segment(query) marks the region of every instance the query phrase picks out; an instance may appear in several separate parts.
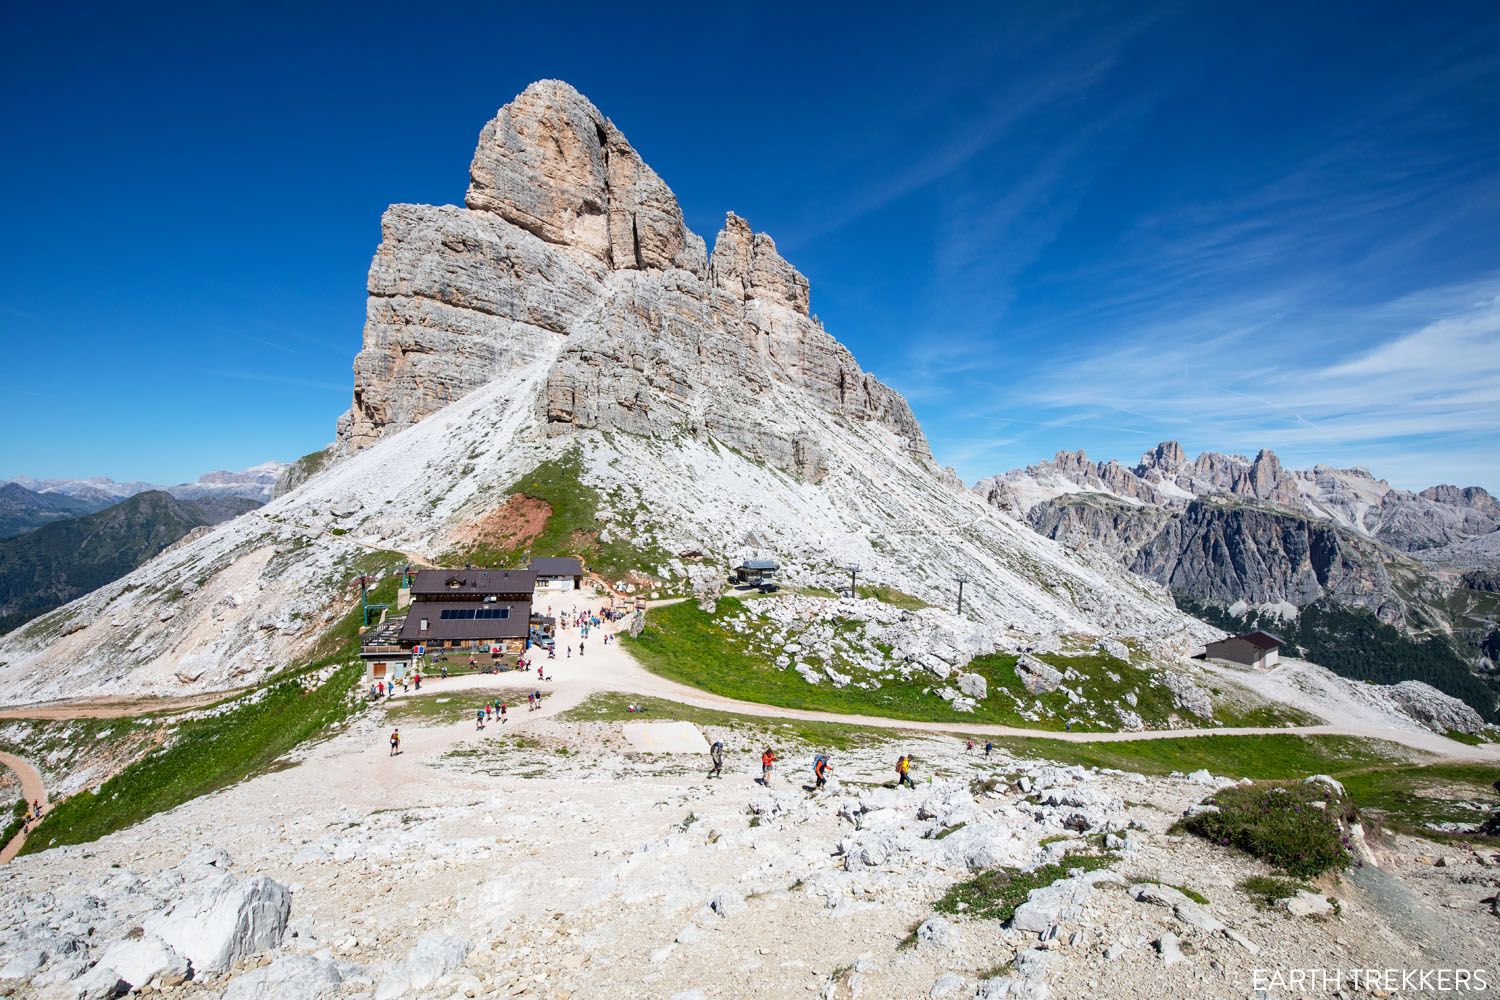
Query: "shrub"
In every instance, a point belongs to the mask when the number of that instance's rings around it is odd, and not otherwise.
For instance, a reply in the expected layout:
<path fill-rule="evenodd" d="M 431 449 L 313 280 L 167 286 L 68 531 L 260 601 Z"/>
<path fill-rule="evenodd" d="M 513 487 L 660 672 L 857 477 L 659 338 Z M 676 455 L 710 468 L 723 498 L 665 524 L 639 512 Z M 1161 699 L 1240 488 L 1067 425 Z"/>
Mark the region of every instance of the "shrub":
<path fill-rule="evenodd" d="M 1348 840 L 1340 821 L 1343 802 L 1324 785 L 1312 784 L 1241 786 L 1225 789 L 1207 801 L 1218 808 L 1186 818 L 1179 826 L 1196 835 L 1219 845 L 1235 847 L 1296 877 L 1309 878 L 1332 869 L 1343 869 L 1350 863 Z M 1313 804 L 1328 798 L 1326 809 Z"/>
<path fill-rule="evenodd" d="M 969 880 L 955 884 L 933 907 L 938 912 L 948 914 L 963 913 L 972 917 L 1008 921 L 1032 890 L 1048 886 L 1066 877 L 1075 869 L 1094 870 L 1105 867 L 1115 861 L 1115 857 L 1099 855 L 1075 855 L 1064 858 L 1061 862 L 1044 865 L 1028 872 L 1008 867 L 994 869 Z"/>
<path fill-rule="evenodd" d="M 1238 888 L 1253 900 L 1267 907 L 1273 906 L 1280 900 L 1294 897 L 1298 891 L 1313 891 L 1312 887 L 1302 882 L 1270 876 L 1251 876 L 1239 883 Z"/>

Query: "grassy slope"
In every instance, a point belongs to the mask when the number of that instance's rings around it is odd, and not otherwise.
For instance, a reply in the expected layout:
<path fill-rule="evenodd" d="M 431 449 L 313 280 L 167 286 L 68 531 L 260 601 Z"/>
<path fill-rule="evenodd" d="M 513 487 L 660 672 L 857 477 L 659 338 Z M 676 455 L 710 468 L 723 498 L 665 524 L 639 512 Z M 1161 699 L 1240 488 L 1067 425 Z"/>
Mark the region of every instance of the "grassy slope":
<path fill-rule="evenodd" d="M 941 683 L 924 675 L 905 680 L 886 680 L 875 690 L 854 685 L 838 688 L 826 683 L 810 684 L 794 670 L 778 668 L 751 648 L 743 636 L 723 626 L 724 601 L 713 616 L 699 609 L 693 601 L 652 609 L 640 637 L 621 637 L 630 652 L 650 670 L 671 679 L 728 697 L 784 707 L 927 721 L 1003 724 L 1058 731 L 1072 718 L 1077 731 L 1114 728 L 1080 719 L 1080 709 L 1061 691 L 1031 696 L 1013 669 L 1016 657 L 999 654 L 975 658 L 965 670 L 985 676 L 991 694 L 971 712 L 957 712 L 932 689 Z M 1068 682 L 1092 705 L 1100 707 L 1107 719 L 1129 691 L 1137 698 L 1135 710 L 1149 726 L 1163 726 L 1175 714 L 1191 722 L 1195 718 L 1174 708 L 1171 694 L 1146 671 L 1099 652 L 1079 655 L 1050 654 L 1040 657 L 1060 669 L 1071 669 L 1082 678 Z M 1266 708 L 1256 715 L 1220 719 L 1231 724 L 1276 724 L 1309 721 L 1290 712 Z M 1019 707 L 1040 705 L 1036 719 L 1022 713 Z"/>
<path fill-rule="evenodd" d="M 136 824 L 146 818 L 259 773 L 307 739 L 315 738 L 359 709 L 354 690 L 362 684 L 363 669 L 356 660 L 360 611 L 356 606 L 319 641 L 317 661 L 297 670 L 286 672 L 260 690 L 233 700 L 210 714 L 179 723 L 163 748 L 123 768 L 93 792 L 86 791 L 60 802 L 29 837 L 24 850 L 29 853 L 54 846 L 87 842 Z M 389 577 L 372 590 L 373 601 L 394 603 L 397 580 Z M 308 685 L 306 679 L 316 671 L 341 663 L 322 684 Z"/>
<path fill-rule="evenodd" d="M 541 463 L 511 486 L 508 495 L 523 495 L 546 503 L 552 509 L 540 534 L 529 545 L 506 549 L 481 541 L 445 553 L 442 561 L 449 565 L 473 564 L 496 567 L 521 565 L 527 556 L 579 556 L 591 570 L 613 581 L 667 560 L 668 554 L 649 545 L 643 551 L 620 537 L 624 533 L 610 522 L 597 519 L 604 501 L 599 492 L 581 481 L 582 460 L 575 450 L 559 458 Z M 600 538 L 603 527 L 612 527 L 610 540 Z"/>
<path fill-rule="evenodd" d="M 1204 736 L 1093 743 L 1073 743 L 1043 738 L 1004 737 L 995 739 L 996 745 L 1020 757 L 1119 769 L 1157 775 L 1206 769 L 1218 775 L 1264 779 L 1286 779 L 1317 773 L 1344 773 L 1353 769 L 1410 761 L 1412 755 L 1396 745 L 1342 736 L 1301 736 L 1290 733 L 1261 736 Z"/>

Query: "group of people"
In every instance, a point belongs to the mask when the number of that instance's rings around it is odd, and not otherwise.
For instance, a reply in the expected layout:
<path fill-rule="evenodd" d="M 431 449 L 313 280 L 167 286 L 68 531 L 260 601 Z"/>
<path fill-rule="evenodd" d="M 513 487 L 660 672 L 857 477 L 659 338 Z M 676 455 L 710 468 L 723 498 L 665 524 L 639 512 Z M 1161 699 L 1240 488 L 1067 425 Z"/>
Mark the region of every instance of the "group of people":
<path fill-rule="evenodd" d="M 377 701 L 393 696 L 395 692 L 397 681 L 393 679 L 388 682 L 381 679 L 370 686 L 370 700 Z M 399 682 L 404 693 L 409 692 L 414 685 L 415 691 L 421 691 L 422 676 L 419 671 L 402 677 Z"/>
<path fill-rule="evenodd" d="M 973 737 L 968 737 L 966 744 L 966 753 L 973 753 L 976 745 Z M 984 757 L 990 757 L 993 750 L 993 742 L 987 740 L 984 746 Z"/>
<path fill-rule="evenodd" d="M 508 702 L 497 699 L 484 704 L 476 709 L 476 730 L 483 730 L 486 722 L 496 719 L 503 724 L 508 721 Z M 541 709 L 543 696 L 541 691 L 537 689 L 527 694 L 528 711 L 535 711 Z"/>
<path fill-rule="evenodd" d="M 828 756 L 820 753 L 815 756 L 812 764 L 813 790 L 821 790 L 825 788 L 829 773 L 833 768 Z M 768 746 L 761 753 L 761 776 L 755 782 L 769 787 L 778 758 L 774 750 Z M 914 758 L 909 754 L 902 754 L 894 765 L 898 777 L 897 786 L 916 787 L 911 775 Z M 717 740 L 710 746 L 710 767 L 706 778 L 722 778 L 724 748 L 722 741 Z M 992 749 L 992 744 L 986 744 L 986 754 Z"/>

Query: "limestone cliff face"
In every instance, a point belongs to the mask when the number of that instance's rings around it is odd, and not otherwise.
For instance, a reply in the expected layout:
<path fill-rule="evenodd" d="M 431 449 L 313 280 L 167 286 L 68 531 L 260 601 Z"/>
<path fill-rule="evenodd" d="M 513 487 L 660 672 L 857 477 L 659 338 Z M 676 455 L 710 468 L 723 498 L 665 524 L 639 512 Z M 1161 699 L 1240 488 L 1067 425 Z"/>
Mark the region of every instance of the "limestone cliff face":
<path fill-rule="evenodd" d="M 772 239 L 730 213 L 709 258 L 703 240 L 686 229 L 676 197 L 607 119 L 577 91 L 558 81 L 533 84 L 484 127 L 471 167 L 466 207 L 392 206 L 383 221 L 382 242 L 371 266 L 364 347 L 355 361 L 354 404 L 339 422 L 336 449 L 345 455 L 416 422 L 518 367 L 549 357 L 553 363 L 537 403 L 538 416 L 555 435 L 588 428 L 648 435 L 711 435 L 779 468 L 816 480 L 826 471 L 828 459 L 802 432 L 807 407 L 783 407 L 787 396 L 812 405 L 828 421 L 872 422 L 891 432 L 907 452 L 941 475 L 905 399 L 868 374 L 810 313 L 809 281 L 779 254 Z"/>
<path fill-rule="evenodd" d="M 1202 602 L 1227 605 L 1242 601 L 1254 605 L 1284 604 L 1299 608 L 1326 597 L 1348 606 L 1364 608 L 1395 624 L 1401 622 L 1407 607 L 1378 544 L 1351 531 L 1280 508 L 1243 503 L 1224 498 L 1192 501 L 1184 507 L 1137 505 L 1104 495 L 1076 494 L 1042 502 L 1031 509 L 1026 520 L 1037 531 L 1074 549 L 1093 547 L 1108 553 L 1134 572 Z"/>

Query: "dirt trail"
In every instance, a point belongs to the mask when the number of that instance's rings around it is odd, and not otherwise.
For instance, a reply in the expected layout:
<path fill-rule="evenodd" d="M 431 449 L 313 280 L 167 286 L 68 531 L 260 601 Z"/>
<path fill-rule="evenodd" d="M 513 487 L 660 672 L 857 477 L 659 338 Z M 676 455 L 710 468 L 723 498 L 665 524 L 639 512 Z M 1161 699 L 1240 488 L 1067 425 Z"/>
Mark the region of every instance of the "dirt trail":
<path fill-rule="evenodd" d="M 51 808 L 41 775 L 31 764 L 20 757 L 0 750 L 0 762 L 13 771 L 20 780 L 23 796 L 28 803 L 41 801 L 43 815 Z M 6 864 L 18 854 L 25 841 L 24 830 L 0 849 L 0 865 Z"/>
<path fill-rule="evenodd" d="M 0 708 L 0 719 L 28 719 L 63 720 L 84 718 L 101 719 L 176 713 L 206 706 L 250 690 L 247 686 L 240 688 L 175 697 L 121 698 L 91 698 L 86 700 L 49 702 Z"/>
<path fill-rule="evenodd" d="M 603 644 L 601 631 L 592 632 L 585 655 L 578 655 L 579 629 L 559 629 L 557 659 L 543 661 L 552 680 L 540 685 L 547 692 L 568 697 L 548 700 L 555 706 L 565 701 L 574 705 L 593 692 L 616 692 L 657 697 L 698 707 L 760 717 L 829 722 L 913 732 L 946 733 L 1049 739 L 1073 743 L 1120 742 L 1202 736 L 1246 736 L 1283 734 L 1352 736 L 1394 742 L 1420 751 L 1452 759 L 1500 761 L 1500 745 L 1468 746 L 1424 730 L 1373 725 L 1361 717 L 1353 723 L 1294 727 L 1232 727 L 1124 732 L 1059 732 L 963 721 L 925 722 L 875 716 L 792 709 L 724 697 L 652 674 L 616 643 Z M 470 675 L 441 682 L 446 692 L 506 685 L 505 675 Z M 598 607 L 602 602 L 576 591 L 554 598 L 559 613 L 581 607 Z M 572 656 L 562 652 L 571 645 Z M 612 632 L 620 623 L 606 627 Z"/>

